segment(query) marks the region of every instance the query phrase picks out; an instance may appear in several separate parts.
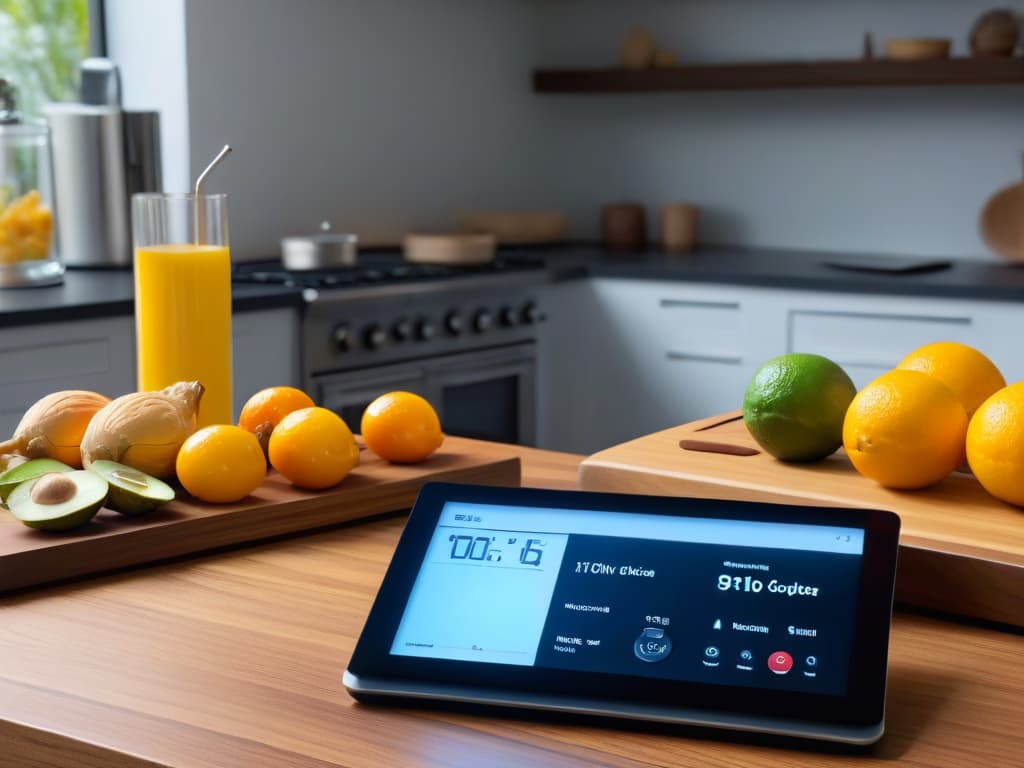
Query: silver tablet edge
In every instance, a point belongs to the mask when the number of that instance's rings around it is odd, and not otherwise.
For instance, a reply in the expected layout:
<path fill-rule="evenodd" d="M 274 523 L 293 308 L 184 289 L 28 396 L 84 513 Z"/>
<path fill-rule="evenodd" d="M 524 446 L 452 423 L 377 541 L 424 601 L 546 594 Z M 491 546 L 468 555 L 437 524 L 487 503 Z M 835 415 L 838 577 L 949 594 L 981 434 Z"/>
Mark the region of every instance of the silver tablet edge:
<path fill-rule="evenodd" d="M 623 704 L 616 707 L 598 706 L 593 702 L 575 697 L 482 689 L 473 692 L 461 687 L 436 684 L 396 683 L 358 677 L 346 669 L 343 675 L 343 685 L 350 694 L 357 698 L 361 694 L 401 698 L 414 698 L 501 706 L 623 718 L 665 723 L 690 725 L 748 732 L 774 734 L 857 745 L 869 745 L 878 741 L 884 733 L 884 719 L 876 724 L 865 726 L 848 726 L 717 712 L 711 713 L 689 708 L 649 707 L 636 703 Z"/>

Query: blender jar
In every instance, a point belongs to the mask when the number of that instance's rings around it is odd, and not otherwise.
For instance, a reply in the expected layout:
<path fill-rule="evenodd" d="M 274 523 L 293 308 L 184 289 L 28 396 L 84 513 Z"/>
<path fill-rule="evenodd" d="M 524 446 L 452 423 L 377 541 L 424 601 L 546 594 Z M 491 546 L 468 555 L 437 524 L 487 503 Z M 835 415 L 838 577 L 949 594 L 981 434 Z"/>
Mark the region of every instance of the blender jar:
<path fill-rule="evenodd" d="M 45 122 L 22 119 L 15 110 L 13 94 L 9 83 L 0 79 L 0 287 L 21 287 L 59 284 L 63 281 L 64 266 L 58 258 L 55 240 L 52 173 L 50 161 L 48 130 Z"/>

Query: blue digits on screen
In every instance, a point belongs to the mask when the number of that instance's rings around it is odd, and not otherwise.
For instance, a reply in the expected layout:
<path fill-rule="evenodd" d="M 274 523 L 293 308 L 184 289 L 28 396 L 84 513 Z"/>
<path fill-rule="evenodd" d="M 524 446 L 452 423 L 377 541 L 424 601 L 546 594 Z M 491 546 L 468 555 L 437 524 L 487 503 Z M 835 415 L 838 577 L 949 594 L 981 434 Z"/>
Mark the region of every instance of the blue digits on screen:
<path fill-rule="evenodd" d="M 450 534 L 449 539 L 451 546 L 448 557 L 452 560 L 465 560 L 481 562 L 500 562 L 502 558 L 500 549 L 490 546 L 495 537 Z M 528 566 L 539 566 L 541 562 L 543 541 L 539 539 L 527 539 L 525 545 L 521 548 L 519 558 L 520 564 Z M 515 542 L 514 538 L 509 540 L 510 544 Z"/>
<path fill-rule="evenodd" d="M 543 545 L 540 539 L 528 539 L 525 545 L 521 550 L 520 555 L 520 563 L 524 565 L 533 566 L 539 566 L 541 561 L 542 551 L 534 545 Z"/>

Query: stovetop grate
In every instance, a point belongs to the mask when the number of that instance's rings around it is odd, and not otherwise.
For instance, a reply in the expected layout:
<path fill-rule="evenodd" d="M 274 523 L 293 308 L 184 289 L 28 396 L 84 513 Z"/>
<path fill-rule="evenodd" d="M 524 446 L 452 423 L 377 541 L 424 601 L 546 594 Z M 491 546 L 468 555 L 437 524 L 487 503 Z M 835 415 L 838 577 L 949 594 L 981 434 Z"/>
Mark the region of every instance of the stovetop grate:
<path fill-rule="evenodd" d="M 232 280 L 236 283 L 279 285 L 298 288 L 335 289 L 447 279 L 470 276 L 489 275 L 543 269 L 546 265 L 542 258 L 531 255 L 499 255 L 494 261 L 480 265 L 459 266 L 407 263 L 399 256 L 379 254 L 360 254 L 360 262 L 357 266 L 324 270 L 287 271 L 280 262 L 246 262 L 233 265 Z"/>

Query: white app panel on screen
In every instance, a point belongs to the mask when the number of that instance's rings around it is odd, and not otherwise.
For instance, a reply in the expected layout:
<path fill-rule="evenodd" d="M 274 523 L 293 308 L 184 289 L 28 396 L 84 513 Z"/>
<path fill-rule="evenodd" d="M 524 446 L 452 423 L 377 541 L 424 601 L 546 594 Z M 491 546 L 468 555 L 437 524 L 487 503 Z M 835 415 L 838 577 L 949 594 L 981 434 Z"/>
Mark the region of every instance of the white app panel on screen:
<path fill-rule="evenodd" d="M 539 534 L 442 525 L 435 530 L 391 648 L 391 654 L 455 660 L 532 666 L 568 539 L 566 534 Z"/>

